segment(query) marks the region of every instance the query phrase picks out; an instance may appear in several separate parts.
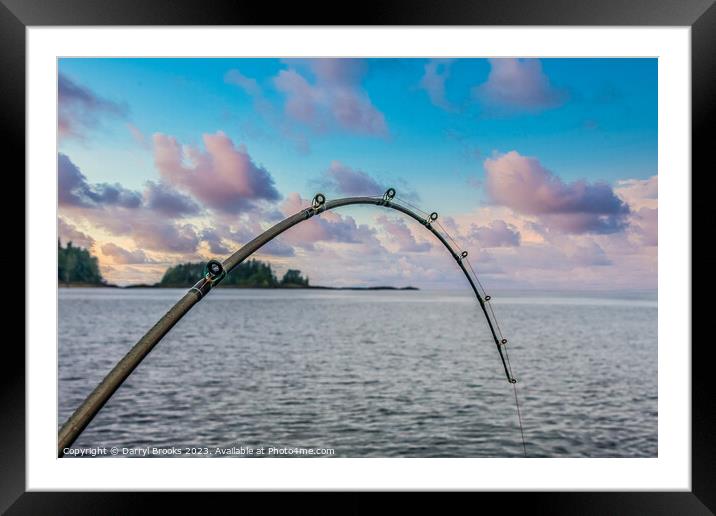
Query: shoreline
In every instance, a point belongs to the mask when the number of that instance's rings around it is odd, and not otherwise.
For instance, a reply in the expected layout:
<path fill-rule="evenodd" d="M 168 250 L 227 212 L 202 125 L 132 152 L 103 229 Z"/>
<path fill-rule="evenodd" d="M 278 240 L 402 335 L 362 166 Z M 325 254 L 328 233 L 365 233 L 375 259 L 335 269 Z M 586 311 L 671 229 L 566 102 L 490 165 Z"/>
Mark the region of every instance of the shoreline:
<path fill-rule="evenodd" d="M 288 290 L 344 290 L 367 291 L 387 290 L 398 291 L 416 291 L 420 289 L 412 286 L 401 287 L 387 286 L 359 287 L 340 287 L 322 286 L 318 285 L 314 286 L 288 286 L 266 287 L 227 285 L 220 285 L 215 288 L 237 289 Z M 122 286 L 111 284 L 64 283 L 58 283 L 58 288 L 99 288 L 122 289 L 137 289 L 141 288 L 150 289 L 189 289 L 193 285 L 169 285 L 165 286 L 157 285 L 147 285 L 143 284 Z"/>

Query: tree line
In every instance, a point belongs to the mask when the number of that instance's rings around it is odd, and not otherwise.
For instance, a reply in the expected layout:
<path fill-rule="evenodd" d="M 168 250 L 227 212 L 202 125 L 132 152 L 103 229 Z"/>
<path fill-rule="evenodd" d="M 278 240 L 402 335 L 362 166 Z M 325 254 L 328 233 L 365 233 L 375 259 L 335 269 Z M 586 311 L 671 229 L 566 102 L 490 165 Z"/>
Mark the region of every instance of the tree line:
<path fill-rule="evenodd" d="M 228 286 L 252 288 L 308 287 L 309 283 L 308 278 L 302 276 L 300 270 L 289 269 L 279 281 L 270 264 L 255 259 L 251 259 L 240 264 L 222 280 L 219 286 Z M 181 287 L 192 286 L 204 276 L 204 263 L 198 263 L 185 263 L 170 267 L 166 271 L 158 285 L 165 287 Z"/>
<path fill-rule="evenodd" d="M 309 278 L 302 276 L 300 271 L 295 269 L 289 269 L 279 281 L 270 264 L 255 259 L 251 259 L 240 264 L 229 274 L 222 281 L 219 286 L 227 286 L 256 288 L 309 287 Z M 69 240 L 64 248 L 58 239 L 58 281 L 67 284 L 79 284 L 106 285 L 98 266 L 97 258 L 86 249 L 75 246 Z M 154 286 L 165 287 L 188 287 L 192 286 L 201 279 L 204 273 L 204 262 L 185 263 L 170 267 L 165 272 L 161 280 Z"/>

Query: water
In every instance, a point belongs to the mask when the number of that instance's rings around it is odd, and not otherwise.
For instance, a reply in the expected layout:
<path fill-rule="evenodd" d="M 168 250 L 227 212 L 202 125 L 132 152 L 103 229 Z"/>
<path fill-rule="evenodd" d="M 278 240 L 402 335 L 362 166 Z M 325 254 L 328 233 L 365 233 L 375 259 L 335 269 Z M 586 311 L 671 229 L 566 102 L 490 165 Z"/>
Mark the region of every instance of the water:
<path fill-rule="evenodd" d="M 512 388 L 507 381 L 483 316 L 471 292 L 380 291 L 236 290 L 218 289 L 193 308 L 140 365 L 76 441 L 74 447 L 197 447 L 200 454 L 228 448 L 288 447 L 330 449 L 339 457 L 522 457 L 522 448 Z M 655 296 L 562 295 L 554 293 L 507 293 L 492 300 L 506 338 L 520 397 L 528 455 L 540 457 L 657 457 L 657 309 Z M 185 292 L 180 290 L 59 289 L 59 427 L 118 360 Z"/>

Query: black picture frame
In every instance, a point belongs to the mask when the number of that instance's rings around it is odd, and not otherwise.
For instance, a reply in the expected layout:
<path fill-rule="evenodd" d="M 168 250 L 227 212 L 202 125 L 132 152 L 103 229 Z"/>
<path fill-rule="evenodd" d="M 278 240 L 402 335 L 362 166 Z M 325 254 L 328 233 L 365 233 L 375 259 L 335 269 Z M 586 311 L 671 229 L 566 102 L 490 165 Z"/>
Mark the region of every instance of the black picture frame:
<path fill-rule="evenodd" d="M 128 25 L 456 25 L 691 26 L 692 58 L 692 186 L 695 170 L 700 169 L 699 189 L 692 189 L 692 236 L 708 236 L 714 217 L 708 206 L 714 191 L 706 183 L 713 184 L 712 144 L 707 129 L 714 125 L 714 109 L 716 94 L 716 7 L 713 0 L 531 0 L 470 0 L 431 2 L 425 0 L 365 2 L 350 10 L 344 3 L 330 7 L 297 3 L 240 3 L 228 1 L 202 2 L 191 0 L 54 0 L 0 0 L 0 127 L 5 157 L 14 156 L 15 170 L 25 170 L 25 33 L 27 26 Z M 691 492 L 480 493 L 476 496 L 504 507 L 540 514 L 713 514 L 716 509 L 715 389 L 711 380 L 710 341 L 697 339 L 692 321 L 692 334 L 683 337 L 692 341 L 692 488 Z M 25 492 L 25 352 L 18 340 L 6 339 L 3 352 L 0 399 L 3 423 L 0 427 L 0 509 L 10 514 L 122 514 L 149 511 L 155 501 L 161 502 L 163 511 L 190 511 L 193 503 L 206 510 L 206 501 L 177 493 Z M 699 292 L 705 292 L 713 285 L 712 272 L 706 267 L 715 263 L 707 252 L 696 253 L 692 247 L 692 275 L 699 277 Z M 357 513 L 383 501 L 368 493 L 353 493 L 330 511 Z M 313 513 L 321 512 L 313 494 L 294 495 L 288 502 L 293 510 L 303 507 Z M 692 320 L 706 321 L 709 302 L 700 303 L 692 290 Z M 416 494 L 404 502 L 426 507 L 424 497 Z M 247 493 L 222 494 L 223 500 L 238 495 L 250 500 L 256 497 Z M 693 242 L 703 248 L 708 239 L 704 237 Z M 440 502 L 441 513 L 449 506 Z M 459 496 L 453 503 L 464 503 Z"/>

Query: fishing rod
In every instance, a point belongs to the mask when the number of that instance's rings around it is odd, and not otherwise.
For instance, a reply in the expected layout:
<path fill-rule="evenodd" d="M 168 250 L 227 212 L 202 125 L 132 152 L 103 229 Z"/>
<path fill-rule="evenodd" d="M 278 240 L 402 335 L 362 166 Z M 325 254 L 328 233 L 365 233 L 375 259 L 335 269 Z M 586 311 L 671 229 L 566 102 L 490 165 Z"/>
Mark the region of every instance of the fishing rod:
<path fill-rule="evenodd" d="M 246 244 L 224 261 L 211 260 L 205 265 L 203 276 L 130 350 L 113 368 L 68 419 L 58 432 L 58 457 L 63 457 L 65 449 L 71 446 L 77 438 L 126 379 L 157 344 L 181 318 L 230 272 L 264 245 L 292 227 L 326 211 L 349 205 L 375 205 L 397 210 L 416 220 L 429 230 L 447 248 L 468 280 L 472 289 L 487 320 L 492 337 L 497 347 L 508 382 L 515 384 L 516 380 L 511 373 L 503 349 L 508 341 L 498 336 L 486 306 L 489 296 L 482 296 L 463 262 L 467 257 L 467 251 L 457 252 L 433 225 L 439 217 L 435 211 L 424 217 L 395 200 L 396 190 L 390 187 L 381 197 L 351 197 L 327 201 L 322 192 L 315 195 L 310 206 L 276 224 Z"/>

